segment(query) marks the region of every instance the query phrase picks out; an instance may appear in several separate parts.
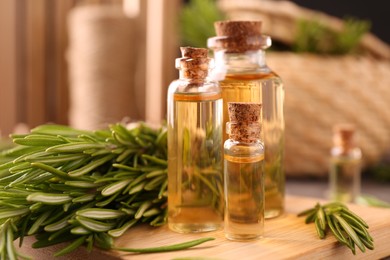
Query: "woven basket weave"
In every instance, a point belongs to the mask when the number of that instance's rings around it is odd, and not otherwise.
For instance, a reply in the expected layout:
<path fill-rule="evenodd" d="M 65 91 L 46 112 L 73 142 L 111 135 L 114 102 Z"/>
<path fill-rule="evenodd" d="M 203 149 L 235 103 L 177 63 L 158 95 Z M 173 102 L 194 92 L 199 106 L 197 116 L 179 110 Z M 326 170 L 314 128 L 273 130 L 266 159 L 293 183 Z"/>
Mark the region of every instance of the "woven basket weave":
<path fill-rule="evenodd" d="M 332 144 L 332 125 L 339 123 L 352 123 L 356 126 L 358 143 L 364 153 L 364 165 L 375 164 L 386 151 L 390 149 L 390 54 L 389 47 L 372 35 L 366 35 L 360 47 L 365 50 L 366 56 L 323 56 L 311 54 L 302 54 L 275 52 L 267 54 L 267 62 L 272 69 L 280 75 L 284 82 L 286 91 L 285 109 L 286 127 L 286 171 L 288 175 L 306 175 L 327 176 L 329 152 Z M 305 16 L 305 18 L 312 17 L 315 13 L 284 1 L 245 1 L 238 4 L 234 1 L 221 1 L 221 8 L 233 19 L 239 19 L 243 20 L 256 19 L 263 20 L 266 31 L 268 22 L 272 24 L 265 33 L 288 44 L 292 41 L 294 29 L 294 21 Z M 324 22 L 329 22 L 331 27 L 338 27 L 342 21 L 318 13 Z"/>
<path fill-rule="evenodd" d="M 326 175 L 329 151 L 332 143 L 332 134 L 331 129 L 334 124 L 347 122 L 355 124 L 357 129 L 357 141 L 363 152 L 365 165 L 372 164 L 378 161 L 390 146 L 390 62 L 380 62 L 371 58 L 346 56 L 340 57 L 325 57 L 317 55 L 306 55 L 290 53 L 270 53 L 267 60 L 269 64 L 282 78 L 285 84 L 286 94 L 285 107 L 286 129 L 286 173 L 297 175 L 301 174 Z"/>

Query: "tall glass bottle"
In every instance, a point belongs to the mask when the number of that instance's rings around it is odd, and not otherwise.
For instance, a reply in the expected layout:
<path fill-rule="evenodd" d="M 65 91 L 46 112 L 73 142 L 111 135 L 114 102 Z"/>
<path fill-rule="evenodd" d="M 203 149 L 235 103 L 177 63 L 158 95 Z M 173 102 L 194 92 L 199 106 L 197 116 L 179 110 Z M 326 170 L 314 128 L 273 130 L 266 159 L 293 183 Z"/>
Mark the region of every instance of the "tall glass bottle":
<path fill-rule="evenodd" d="M 285 126 L 284 121 L 283 107 L 284 99 L 284 88 L 281 78 L 267 66 L 265 56 L 265 49 L 271 46 L 271 41 L 270 37 L 261 34 L 261 22 L 257 21 L 223 21 L 214 23 L 217 35 L 218 36 L 208 39 L 208 47 L 213 48 L 216 65 L 213 75 L 219 81 L 222 92 L 223 101 L 224 127 L 227 120 L 227 102 L 254 102 L 262 104 L 262 121 L 263 131 L 262 131 L 265 148 L 265 217 L 270 218 L 279 216 L 284 211 L 285 177 L 283 164 L 284 158 L 284 130 Z M 227 135 L 225 135 L 223 140 L 227 140 Z"/>
<path fill-rule="evenodd" d="M 354 134 L 355 130 L 353 125 L 343 124 L 341 125 L 336 125 L 333 130 L 334 131 L 333 140 L 333 146 L 331 150 L 329 185 L 329 189 L 330 199 L 343 202 L 354 202 L 357 197 L 360 193 L 361 179 L 361 158 L 362 156 L 360 148 L 357 147 L 354 140 Z"/>
<path fill-rule="evenodd" d="M 222 98 L 220 89 L 217 82 L 208 80 L 208 71 L 212 64 L 212 59 L 207 57 L 208 49 L 186 47 L 181 49 L 183 57 L 176 59 L 176 66 L 180 73 L 179 79 L 172 82 L 168 90 L 168 111 L 167 116 L 168 132 L 168 225 L 170 229 L 181 233 L 211 231 L 219 228 L 223 221 L 223 186 L 222 165 L 223 161 L 222 132 Z"/>
<path fill-rule="evenodd" d="M 264 147 L 260 139 L 261 135 L 260 114 L 261 105 L 257 103 L 235 103 L 233 102 L 228 104 L 230 122 L 227 123 L 227 132 L 230 138 L 224 142 L 224 167 L 225 199 L 225 219 L 224 223 L 225 235 L 228 239 L 235 240 L 243 240 L 254 239 L 262 236 L 264 228 L 264 156 Z"/>

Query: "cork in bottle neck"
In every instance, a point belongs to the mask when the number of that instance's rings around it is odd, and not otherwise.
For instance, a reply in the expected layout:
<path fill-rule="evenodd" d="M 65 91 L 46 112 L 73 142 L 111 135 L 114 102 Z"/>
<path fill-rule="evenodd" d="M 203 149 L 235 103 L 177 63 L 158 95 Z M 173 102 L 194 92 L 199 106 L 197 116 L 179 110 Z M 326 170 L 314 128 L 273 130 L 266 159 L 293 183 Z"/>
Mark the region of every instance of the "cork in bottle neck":
<path fill-rule="evenodd" d="M 353 125 L 349 124 L 338 124 L 340 125 L 335 125 L 333 128 L 333 144 L 335 147 L 339 147 L 341 148 L 343 152 L 347 152 L 352 149 L 356 147 L 355 140 L 355 128 Z"/>
<path fill-rule="evenodd" d="M 249 51 L 253 51 L 267 48 L 271 45 L 271 41 L 270 37 L 261 34 L 261 29 L 262 21 L 219 21 L 214 23 L 214 25 L 217 36 L 208 39 L 208 47 L 215 50 L 224 49 L 228 53 L 241 53 Z"/>
<path fill-rule="evenodd" d="M 260 139 L 261 129 L 260 121 L 261 109 L 261 104 L 257 103 L 241 102 L 229 102 L 228 105 L 229 121 L 227 124 L 227 132 L 230 138 L 236 141 L 239 141 L 247 143 L 251 143 L 255 142 Z"/>
<path fill-rule="evenodd" d="M 180 70 L 180 78 L 192 79 L 196 80 L 197 79 L 204 79 L 207 77 L 210 64 L 212 59 L 208 58 L 208 50 L 204 48 L 185 47 L 181 47 L 182 58 L 176 59 L 176 68 Z"/>

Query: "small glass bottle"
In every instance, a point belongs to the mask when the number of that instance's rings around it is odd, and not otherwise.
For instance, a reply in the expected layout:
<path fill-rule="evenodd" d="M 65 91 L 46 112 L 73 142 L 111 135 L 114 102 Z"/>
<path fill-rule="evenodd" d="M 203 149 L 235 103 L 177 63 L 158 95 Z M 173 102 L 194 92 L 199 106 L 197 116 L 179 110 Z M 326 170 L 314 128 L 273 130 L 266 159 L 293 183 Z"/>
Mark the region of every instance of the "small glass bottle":
<path fill-rule="evenodd" d="M 343 202 L 354 202 L 356 198 L 360 193 L 361 179 L 361 160 L 362 156 L 360 148 L 356 146 L 354 138 L 355 128 L 351 125 L 344 124 L 340 125 L 336 125 L 333 130 L 334 131 L 333 140 L 333 146 L 331 150 L 329 185 L 330 189 L 329 191 L 330 199 L 333 200 Z"/>
<path fill-rule="evenodd" d="M 260 116 L 261 104 L 255 103 L 228 103 L 228 108 L 230 121 L 226 126 L 229 139 L 224 142 L 224 172 L 225 194 L 225 221 L 224 223 L 225 235 L 228 239 L 235 240 L 243 240 L 254 239 L 262 236 L 264 228 L 264 204 L 265 200 L 264 191 L 264 147 L 260 139 L 261 133 Z"/>
<path fill-rule="evenodd" d="M 207 79 L 209 69 L 213 66 L 212 59 L 208 58 L 208 50 L 201 48 L 181 47 L 182 58 L 176 59 L 176 66 L 179 70 L 180 77 L 171 83 L 168 90 L 168 109 L 167 114 L 168 136 L 168 225 L 170 229 L 180 233 L 195 232 L 201 232 L 215 230 L 221 227 L 223 222 L 223 183 L 222 166 L 223 162 L 222 123 L 222 101 L 221 92 L 217 82 Z"/>
<path fill-rule="evenodd" d="M 265 49 L 271 46 L 271 37 L 261 34 L 261 21 L 221 21 L 215 23 L 215 27 L 217 36 L 208 39 L 208 47 L 214 50 L 214 57 L 216 64 L 213 74 L 216 80 L 219 80 L 223 99 L 224 127 L 228 119 L 227 102 L 254 102 L 262 104 L 262 125 L 263 129 L 262 133 L 265 147 L 265 201 L 265 217 L 270 218 L 280 216 L 284 209 L 285 184 L 284 161 L 284 129 L 285 127 L 283 109 L 284 99 L 284 88 L 281 78 L 267 66 L 265 56 Z M 228 136 L 224 135 L 224 142 Z"/>

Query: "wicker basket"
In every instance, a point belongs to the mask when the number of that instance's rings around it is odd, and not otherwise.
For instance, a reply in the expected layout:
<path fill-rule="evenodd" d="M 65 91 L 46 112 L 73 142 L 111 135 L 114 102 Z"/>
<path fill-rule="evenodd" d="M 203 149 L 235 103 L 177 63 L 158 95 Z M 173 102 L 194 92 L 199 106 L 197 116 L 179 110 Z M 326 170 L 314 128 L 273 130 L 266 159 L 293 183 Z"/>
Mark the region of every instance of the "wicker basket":
<path fill-rule="evenodd" d="M 390 146 L 390 62 L 380 62 L 371 58 L 346 56 L 340 57 L 325 57 L 317 55 L 303 55 L 291 53 L 272 53 L 268 55 L 269 65 L 281 75 L 286 87 L 285 113 L 286 117 L 286 171 L 291 174 L 327 174 L 327 160 L 332 140 L 331 128 L 334 124 L 346 122 L 355 124 L 358 132 L 358 142 L 363 151 L 366 164 L 372 164 L 378 161 Z"/>
<path fill-rule="evenodd" d="M 267 54 L 267 61 L 270 67 L 280 75 L 285 83 L 286 93 L 285 107 L 286 127 L 286 171 L 288 175 L 306 175 L 327 176 L 329 151 L 332 144 L 332 134 L 331 129 L 334 124 L 348 122 L 356 125 L 358 136 L 358 142 L 364 154 L 364 165 L 375 164 L 390 148 L 390 48 L 370 33 L 365 35 L 360 47 L 365 50 L 365 55 L 357 57 L 348 55 L 344 56 L 327 56 L 276 52 Z M 264 21 L 264 33 L 287 43 L 292 41 L 296 21 L 303 17 L 307 19 L 314 16 L 334 28 L 339 28 L 343 21 L 320 13 L 301 8 L 290 2 L 282 1 L 238 1 L 230 1 L 226 0 L 220 2 L 222 9 L 233 19 L 259 19 Z"/>

